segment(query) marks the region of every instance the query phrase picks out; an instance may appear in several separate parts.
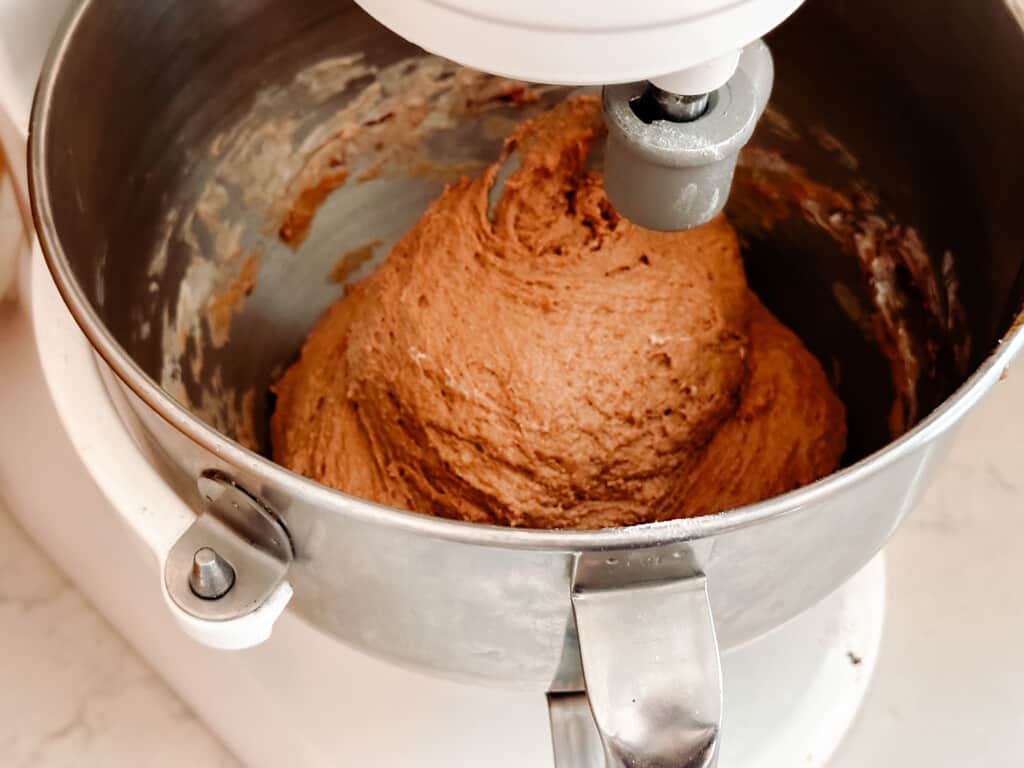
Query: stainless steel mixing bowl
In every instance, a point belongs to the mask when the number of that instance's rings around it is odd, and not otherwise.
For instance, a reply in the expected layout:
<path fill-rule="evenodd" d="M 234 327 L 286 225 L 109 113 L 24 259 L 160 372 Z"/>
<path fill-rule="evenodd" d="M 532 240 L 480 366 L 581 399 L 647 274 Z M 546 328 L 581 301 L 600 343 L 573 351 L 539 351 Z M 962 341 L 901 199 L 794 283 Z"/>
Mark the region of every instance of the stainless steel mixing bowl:
<path fill-rule="evenodd" d="M 931 252 L 956 255 L 973 353 L 968 377 L 940 360 L 921 386 L 922 419 L 901 438 L 887 443 L 886 420 L 892 396 L 884 359 L 837 304 L 830 289 L 838 279 L 866 291 L 857 263 L 796 221 L 754 247 L 760 255 L 747 268 L 764 300 L 825 360 L 835 356 L 843 372 L 840 389 L 850 413 L 851 447 L 846 467 L 816 484 L 765 502 L 703 518 L 592 532 L 515 530 L 465 524 L 379 507 L 294 475 L 231 439 L 239 424 L 195 405 L 190 410 L 161 387 L 168 341 L 156 328 L 183 305 L 188 266 L 180 239 L 171 237 L 162 269 L 152 265 L 167 239 L 169 210 L 196 198 L 214 162 L 205 150 L 260 105 L 258 92 L 292 82 L 296 73 L 327 58 L 360 52 L 377 68 L 418 53 L 342 0 L 93 0 L 77 4 L 63 26 L 43 71 L 31 124 L 30 168 L 34 215 L 48 263 L 67 304 L 110 371 L 181 495 L 207 520 L 229 518 L 225 497 L 244 513 L 227 522 L 272 564 L 263 570 L 239 554 L 237 588 L 252 586 L 248 600 L 192 606 L 213 621 L 250 611 L 281 577 L 294 586 L 293 610 L 348 644 L 417 668 L 489 683 L 565 693 L 587 689 L 610 761 L 620 764 L 699 753 L 713 760 L 721 702 L 717 651 L 746 643 L 800 613 L 841 585 L 879 550 L 919 497 L 962 416 L 993 386 L 1023 342 L 1015 320 L 1024 296 L 1019 210 L 1024 194 L 1024 37 L 1017 19 L 1000 0 L 952 0 L 939 6 L 924 0 L 814 0 L 769 39 L 777 64 L 775 103 L 798 129 L 822 125 L 850 149 L 889 207 L 921 233 Z M 366 206 L 346 209 L 344 187 L 328 221 L 297 255 L 283 245 L 265 245 L 257 288 L 231 323 L 230 341 L 218 347 L 201 334 L 185 341 L 184 398 L 197 404 L 212 375 L 235 396 L 252 387 L 259 394 L 294 355 L 310 326 L 339 290 L 322 279 L 334 258 L 376 226 L 385 241 L 413 221 L 443 180 L 423 178 L 383 181 Z M 804 142 L 785 151 L 827 178 L 847 172 L 835 153 L 822 161 Z M 577 697 L 552 697 L 558 732 L 579 712 Z M 267 403 L 257 396 L 253 440 L 265 452 Z M 342 108 L 366 79 L 317 102 L 320 109 Z M 185 574 L 171 569 L 167 589 L 188 604 Z M 481 158 L 493 154 L 499 138 L 474 137 Z M 285 101 L 298 120 L 313 107 Z M 222 529 L 199 529 L 200 536 L 226 535 Z"/>

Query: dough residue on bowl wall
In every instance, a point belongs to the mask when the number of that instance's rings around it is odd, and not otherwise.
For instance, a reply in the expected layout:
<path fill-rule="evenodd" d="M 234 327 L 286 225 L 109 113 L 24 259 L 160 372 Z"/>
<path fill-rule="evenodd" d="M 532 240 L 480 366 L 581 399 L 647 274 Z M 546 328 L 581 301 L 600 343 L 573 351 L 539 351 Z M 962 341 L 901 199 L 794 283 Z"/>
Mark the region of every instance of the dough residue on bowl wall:
<path fill-rule="evenodd" d="M 382 67 L 367 63 L 361 53 L 327 60 L 298 73 L 291 81 L 259 92 L 247 112 L 196 152 L 188 188 L 179 191 L 176 204 L 167 209 L 163 231 L 149 263 L 150 287 L 158 287 L 172 264 L 185 264 L 179 287 L 170 297 L 154 289 L 151 312 L 163 340 L 160 383 L 171 395 L 210 424 L 234 437 L 244 433 L 253 447 L 264 430 L 250 428 L 262 398 L 245 397 L 249 387 L 234 381 L 223 353 L 230 346 L 231 330 L 253 292 L 272 290 L 266 283 L 291 270 L 294 259 L 327 263 L 329 244 L 306 244 L 314 218 L 332 193 L 343 188 L 346 193 L 387 179 L 420 178 L 434 189 L 483 167 L 484 160 L 449 150 L 458 143 L 458 127 L 469 118 L 479 121 L 479 131 L 498 141 L 515 121 L 507 113 L 536 104 L 555 89 L 484 75 L 436 57 L 416 57 Z M 382 241 L 375 237 L 337 249 L 322 278 L 325 289 L 317 300 L 325 309 L 342 283 L 364 273 Z M 138 318 L 138 338 L 149 335 L 153 320 Z"/>
<path fill-rule="evenodd" d="M 342 285 L 348 283 L 354 274 L 375 257 L 377 250 L 382 244 L 378 239 L 344 252 L 332 268 L 327 278 L 329 282 Z"/>
<path fill-rule="evenodd" d="M 246 299 L 255 289 L 259 266 L 259 259 L 257 253 L 250 253 L 243 257 L 237 272 L 222 290 L 213 293 L 207 301 L 206 315 L 210 340 L 215 349 L 222 347 L 228 342 L 232 316 L 241 309 Z"/>
<path fill-rule="evenodd" d="M 741 230 L 770 233 L 781 223 L 797 216 L 831 238 L 848 255 L 857 259 L 870 294 L 871 306 L 859 308 L 848 285 L 837 290 L 837 304 L 867 331 L 889 362 L 894 398 L 889 415 L 890 436 L 896 438 L 924 416 L 918 394 L 923 379 L 933 373 L 940 350 L 950 350 L 958 373 L 965 374 L 970 360 L 970 340 L 952 253 L 946 250 L 938 261 L 930 255 L 915 227 L 902 225 L 883 208 L 868 182 L 858 178 L 848 189 L 838 190 L 808 178 L 804 169 L 775 152 L 755 146 L 746 147 L 739 161 L 728 212 Z M 829 134 L 819 130 L 814 133 L 825 149 L 838 152 L 842 165 L 856 170 L 857 160 Z M 930 334 L 914 330 L 911 315 L 923 310 L 930 322 Z M 786 120 L 782 134 L 793 141 L 801 139 Z"/>

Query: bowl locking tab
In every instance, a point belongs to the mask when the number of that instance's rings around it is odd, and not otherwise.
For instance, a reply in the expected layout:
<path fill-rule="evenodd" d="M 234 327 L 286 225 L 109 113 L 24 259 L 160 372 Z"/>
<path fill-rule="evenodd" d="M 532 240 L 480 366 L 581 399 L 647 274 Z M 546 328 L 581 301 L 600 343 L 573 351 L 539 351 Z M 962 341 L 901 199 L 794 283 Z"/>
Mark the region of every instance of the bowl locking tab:
<path fill-rule="evenodd" d="M 280 519 L 265 505 L 226 476 L 216 471 L 209 471 L 200 476 L 197 482 L 204 510 L 171 548 L 164 567 L 164 578 L 167 594 L 178 607 L 194 618 L 206 621 L 232 621 L 254 612 L 270 598 L 285 580 L 294 556 L 292 541 Z"/>

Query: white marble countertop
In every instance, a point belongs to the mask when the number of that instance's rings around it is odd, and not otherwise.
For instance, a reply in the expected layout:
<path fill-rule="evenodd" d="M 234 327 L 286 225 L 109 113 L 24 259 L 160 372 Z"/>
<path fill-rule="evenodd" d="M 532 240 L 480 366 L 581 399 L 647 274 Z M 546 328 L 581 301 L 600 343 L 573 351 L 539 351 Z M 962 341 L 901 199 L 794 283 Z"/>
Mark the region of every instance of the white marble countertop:
<path fill-rule="evenodd" d="M 0 764 L 6 768 L 113 766 L 188 766 L 223 768 L 238 765 L 236 760 L 121 638 L 27 537 L 7 510 L 0 503 Z"/>

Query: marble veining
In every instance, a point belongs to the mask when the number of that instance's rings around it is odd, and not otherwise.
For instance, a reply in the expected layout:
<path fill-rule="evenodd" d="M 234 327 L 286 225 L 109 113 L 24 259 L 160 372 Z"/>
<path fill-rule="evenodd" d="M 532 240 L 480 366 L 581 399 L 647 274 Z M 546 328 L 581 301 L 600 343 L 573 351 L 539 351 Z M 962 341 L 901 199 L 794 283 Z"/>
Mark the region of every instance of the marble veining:
<path fill-rule="evenodd" d="M 187 765 L 209 768 L 232 768 L 240 764 L 221 743 L 167 687 L 26 536 L 0 500 L 0 766 L 7 768 L 81 768 L 89 766 L 145 766 L 153 768 Z"/>

